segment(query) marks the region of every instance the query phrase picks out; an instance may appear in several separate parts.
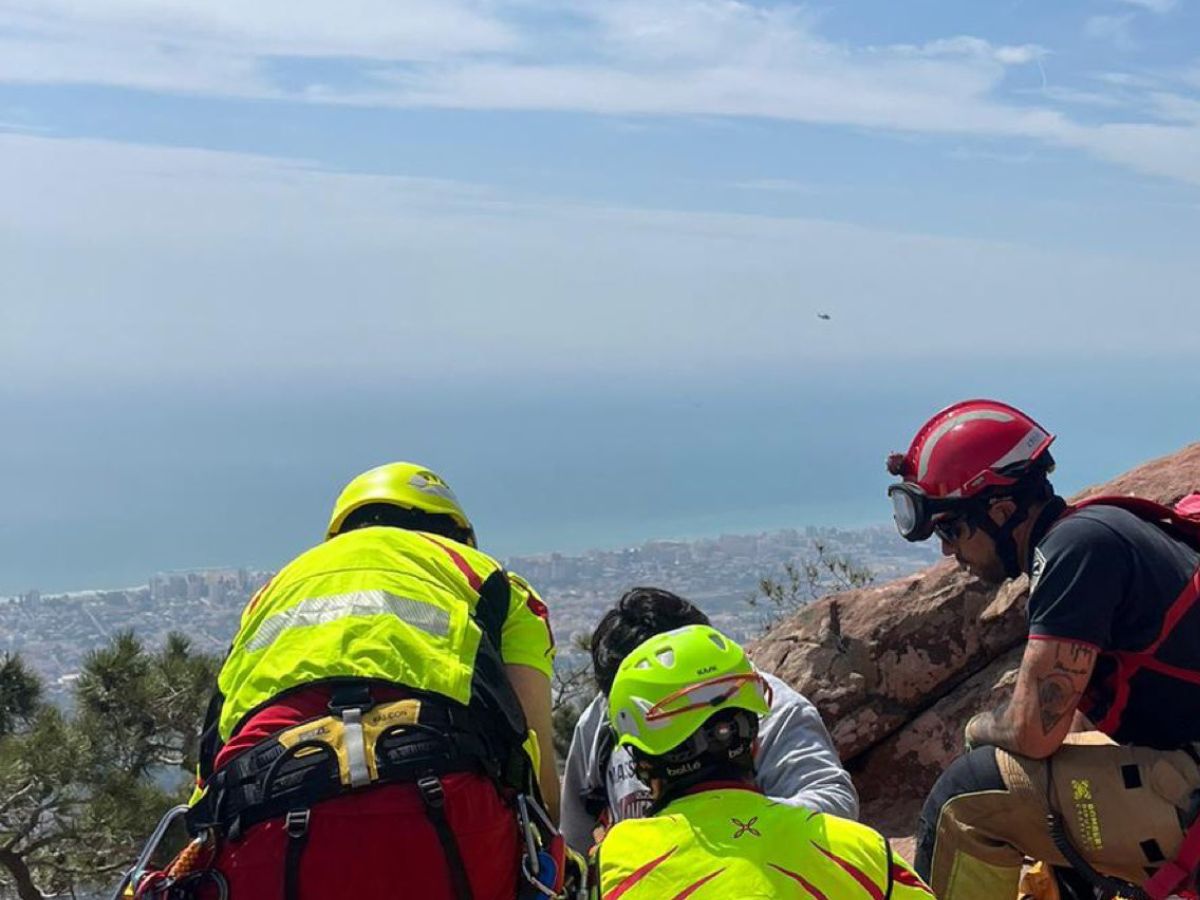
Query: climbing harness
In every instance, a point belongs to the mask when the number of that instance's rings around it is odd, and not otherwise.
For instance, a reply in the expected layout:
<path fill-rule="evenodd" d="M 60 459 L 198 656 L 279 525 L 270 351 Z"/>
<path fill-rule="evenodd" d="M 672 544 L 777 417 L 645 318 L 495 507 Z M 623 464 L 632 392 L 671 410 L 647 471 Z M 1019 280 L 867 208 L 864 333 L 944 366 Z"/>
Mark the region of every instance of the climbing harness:
<path fill-rule="evenodd" d="M 278 732 L 233 759 L 210 779 L 205 793 L 193 807 L 176 807 L 156 830 L 140 858 L 112 898 L 118 900 L 131 882 L 149 897 L 169 886 L 152 880 L 163 873 L 145 873 L 146 864 L 169 824 L 181 816 L 198 841 L 210 833 L 236 842 L 249 827 L 270 819 L 283 819 L 286 839 L 282 874 L 283 897 L 292 900 L 300 896 L 299 868 L 308 838 L 313 806 L 326 799 L 380 783 L 412 783 L 418 788 L 427 817 L 443 849 L 456 900 L 473 900 L 466 865 L 446 812 L 442 775 L 470 771 L 487 775 L 505 795 L 513 798 L 521 841 L 521 898 L 566 897 L 565 842 L 527 785 L 507 784 L 495 753 L 473 729 L 470 715 L 439 698 L 426 696 L 373 705 L 366 684 L 354 683 L 334 688 L 330 714 Z"/>

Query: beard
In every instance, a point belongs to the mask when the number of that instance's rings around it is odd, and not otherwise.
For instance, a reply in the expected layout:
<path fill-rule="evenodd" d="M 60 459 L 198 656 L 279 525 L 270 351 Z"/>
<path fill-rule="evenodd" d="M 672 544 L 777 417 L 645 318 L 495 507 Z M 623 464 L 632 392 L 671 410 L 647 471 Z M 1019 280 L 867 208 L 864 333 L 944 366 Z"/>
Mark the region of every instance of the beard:
<path fill-rule="evenodd" d="M 956 558 L 959 565 L 967 570 L 978 579 L 989 586 L 997 586 L 1008 580 L 1008 576 L 1001 561 L 997 558 L 993 558 L 983 561 L 969 563 L 961 558 Z"/>

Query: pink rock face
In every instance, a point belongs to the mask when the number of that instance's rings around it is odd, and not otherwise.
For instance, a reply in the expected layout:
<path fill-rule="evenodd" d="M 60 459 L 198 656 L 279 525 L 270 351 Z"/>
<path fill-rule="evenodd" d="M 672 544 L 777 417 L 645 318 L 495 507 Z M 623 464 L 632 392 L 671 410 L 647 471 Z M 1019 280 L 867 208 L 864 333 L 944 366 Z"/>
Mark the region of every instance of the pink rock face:
<path fill-rule="evenodd" d="M 911 834 L 921 802 L 939 773 L 962 750 L 961 735 L 969 716 L 1002 702 L 1010 692 L 1026 635 L 1025 604 L 1028 583 L 1024 577 L 991 589 L 947 560 L 904 579 L 824 597 L 779 625 L 748 649 L 758 665 L 784 679 L 817 704 L 855 781 L 863 802 L 863 819 L 897 838 Z M 1151 461 L 1106 484 L 1088 488 L 1072 500 L 1103 494 L 1131 494 L 1170 504 L 1200 487 L 1200 442 L 1170 456 Z"/>

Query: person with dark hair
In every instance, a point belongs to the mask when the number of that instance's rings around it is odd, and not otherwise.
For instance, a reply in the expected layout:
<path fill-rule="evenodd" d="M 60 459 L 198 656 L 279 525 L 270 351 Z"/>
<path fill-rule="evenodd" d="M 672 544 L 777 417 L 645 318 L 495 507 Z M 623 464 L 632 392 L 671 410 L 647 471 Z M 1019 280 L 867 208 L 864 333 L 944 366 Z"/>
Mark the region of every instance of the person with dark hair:
<path fill-rule="evenodd" d="M 608 695 L 618 668 L 628 653 L 648 638 L 660 633 L 693 624 L 707 625 L 711 624 L 707 616 L 687 600 L 669 591 L 651 587 L 635 587 L 622 596 L 615 607 L 607 611 L 601 618 L 593 632 L 591 644 L 591 655 L 595 680 L 602 693 Z"/>
<path fill-rule="evenodd" d="M 707 625 L 691 625 L 655 636 L 631 650 L 620 665 L 610 689 L 608 717 L 620 748 L 629 752 L 638 775 L 649 784 L 652 801 L 646 817 L 619 821 L 607 833 L 594 855 L 600 897 L 630 900 L 760 898 L 875 898 L 879 900 L 927 900 L 932 896 L 905 862 L 893 856 L 886 838 L 857 822 L 774 801 L 755 784 L 754 751 L 761 718 L 767 714 L 770 687 L 736 643 Z"/>
<path fill-rule="evenodd" d="M 354 478 L 338 497 L 323 541 L 291 561 L 249 602 L 220 673 L 200 753 L 200 793 L 187 817 L 190 830 L 216 842 L 212 867 L 232 897 L 284 898 L 412 896 L 428 900 L 502 900 L 546 894 L 523 879 L 523 870 L 540 871 L 538 854 L 526 849 L 529 806 L 544 796 L 543 849 L 560 842 L 547 822 L 557 815 L 558 786 L 552 744 L 550 677 L 554 653 L 547 608 L 526 582 L 477 549 L 474 529 L 449 486 L 430 469 L 411 463 L 391 463 Z"/>
<path fill-rule="evenodd" d="M 1054 437 L 1025 413 L 1002 402 L 972 399 L 938 412 L 919 430 L 906 453 L 890 456 L 887 469 L 902 480 L 888 487 L 897 528 L 907 540 L 918 541 L 937 535 L 943 552 L 987 584 L 997 584 L 1025 573 L 1029 578 L 1029 634 L 1010 702 L 973 717 L 965 727 L 968 752 L 950 765 L 934 786 L 919 817 L 916 869 L 943 900 L 1012 900 L 1026 856 L 1063 868 L 1068 883 L 1085 882 L 1085 895 L 1165 898 L 1193 877 L 1200 860 L 1200 826 L 1193 825 L 1200 797 L 1200 523 L 1182 503 L 1173 508 L 1127 496 L 1095 497 L 1071 507 L 1055 493 L 1048 477 L 1054 466 L 1049 450 Z"/>
<path fill-rule="evenodd" d="M 566 761 L 561 802 L 562 830 L 570 846 L 583 853 L 593 845 L 596 833 L 621 820 L 643 815 L 652 802 L 649 786 L 640 779 L 627 749 L 614 745 L 613 735 L 607 724 L 608 698 L 618 668 L 631 651 L 650 637 L 688 625 L 710 625 L 708 617 L 687 600 L 667 590 L 640 586 L 625 593 L 614 607 L 604 614 L 593 633 L 591 652 L 599 692 L 577 721 Z M 764 718 L 755 752 L 758 785 L 774 800 L 853 818 L 858 814 L 858 798 L 849 775 L 843 768 L 826 727 L 814 705 L 775 676 L 763 674 L 771 694 L 770 709 Z"/>

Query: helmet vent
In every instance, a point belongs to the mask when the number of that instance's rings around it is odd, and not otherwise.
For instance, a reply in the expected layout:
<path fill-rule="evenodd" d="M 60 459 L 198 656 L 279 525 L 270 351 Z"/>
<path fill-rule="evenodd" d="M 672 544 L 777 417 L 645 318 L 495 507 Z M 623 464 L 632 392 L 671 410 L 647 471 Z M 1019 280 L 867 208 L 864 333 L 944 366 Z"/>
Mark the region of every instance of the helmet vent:
<path fill-rule="evenodd" d="M 651 664 L 649 660 L 644 658 L 637 661 L 633 667 L 639 669 L 647 669 L 651 667 Z"/>
<path fill-rule="evenodd" d="M 719 650 L 723 652 L 727 649 L 727 644 L 723 637 L 718 633 L 714 631 L 710 631 L 708 636 L 717 648 Z"/>
<path fill-rule="evenodd" d="M 656 656 L 662 666 L 669 668 L 675 665 L 675 654 L 673 649 L 669 648 L 665 648 L 657 652 Z"/>

